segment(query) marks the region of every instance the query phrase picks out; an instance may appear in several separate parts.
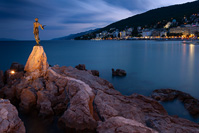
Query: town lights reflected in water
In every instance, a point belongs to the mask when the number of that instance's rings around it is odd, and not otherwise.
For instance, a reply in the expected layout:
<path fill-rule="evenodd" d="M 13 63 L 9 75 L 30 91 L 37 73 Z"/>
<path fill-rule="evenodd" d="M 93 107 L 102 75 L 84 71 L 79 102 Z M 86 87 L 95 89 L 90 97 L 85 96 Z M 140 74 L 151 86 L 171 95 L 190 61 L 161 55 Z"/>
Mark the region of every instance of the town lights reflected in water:
<path fill-rule="evenodd" d="M 190 44 L 189 47 L 189 58 L 190 56 L 189 61 L 189 71 L 190 77 L 193 77 L 194 73 L 194 59 L 195 49 L 195 45 L 194 44 Z"/>

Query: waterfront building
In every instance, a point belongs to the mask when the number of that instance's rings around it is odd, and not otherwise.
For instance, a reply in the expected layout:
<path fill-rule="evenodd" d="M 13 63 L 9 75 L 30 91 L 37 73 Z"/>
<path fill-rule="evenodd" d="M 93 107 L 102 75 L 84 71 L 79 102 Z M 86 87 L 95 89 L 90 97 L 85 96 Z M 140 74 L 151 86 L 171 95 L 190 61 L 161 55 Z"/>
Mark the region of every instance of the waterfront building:
<path fill-rule="evenodd" d="M 129 36 L 133 35 L 132 34 L 133 28 L 128 28 L 126 31 L 126 35 Z"/>
<path fill-rule="evenodd" d="M 154 29 L 143 29 L 141 35 L 143 35 L 141 36 L 145 38 L 151 36 L 152 36 L 152 31 L 153 33 Z"/>
<path fill-rule="evenodd" d="M 126 38 L 126 31 L 121 31 L 120 34 L 120 38 L 123 38 L 121 39 Z"/>
<path fill-rule="evenodd" d="M 179 26 L 174 28 L 170 28 L 170 33 L 183 33 L 181 34 L 187 36 L 185 35 L 195 34 L 197 32 L 199 32 L 199 27 L 197 26 L 196 26 L 187 25 L 183 27 L 179 27 Z"/>
<path fill-rule="evenodd" d="M 168 29 L 171 25 L 173 23 L 169 22 L 163 27 L 166 29 Z"/>

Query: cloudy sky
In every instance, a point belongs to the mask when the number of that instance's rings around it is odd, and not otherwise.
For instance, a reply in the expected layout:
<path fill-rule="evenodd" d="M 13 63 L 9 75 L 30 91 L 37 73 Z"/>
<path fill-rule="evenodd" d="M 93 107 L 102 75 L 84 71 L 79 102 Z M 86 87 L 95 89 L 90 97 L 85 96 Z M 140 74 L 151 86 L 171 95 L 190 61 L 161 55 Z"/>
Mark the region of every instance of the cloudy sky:
<path fill-rule="evenodd" d="M 40 31 L 40 39 L 50 39 L 84 31 L 92 29 L 99 28 L 103 27 L 111 23 L 134 15 L 140 13 L 156 8 L 176 4 L 178 4 L 195 1 L 196 0 L 0 0 L 0 38 L 11 38 L 19 40 L 34 40 L 33 31 L 33 26 L 34 18 L 37 17 L 39 18 L 39 22 L 44 25 L 47 25 L 44 31 Z"/>

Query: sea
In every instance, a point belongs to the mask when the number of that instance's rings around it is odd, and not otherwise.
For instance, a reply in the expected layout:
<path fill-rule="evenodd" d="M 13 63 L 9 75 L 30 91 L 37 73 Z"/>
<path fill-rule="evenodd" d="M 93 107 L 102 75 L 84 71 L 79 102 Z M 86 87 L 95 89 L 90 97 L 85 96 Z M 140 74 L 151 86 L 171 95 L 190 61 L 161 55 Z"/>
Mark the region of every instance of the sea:
<path fill-rule="evenodd" d="M 123 40 L 119 41 L 115 40 L 100 41 L 60 40 L 58 41 L 42 41 L 39 43 L 43 46 L 48 58 L 48 63 L 52 66 L 56 65 L 63 66 L 72 66 L 74 67 L 79 64 L 85 64 L 87 70 L 98 70 L 100 73 L 100 77 L 107 80 L 113 84 L 116 89 L 124 95 L 130 95 L 134 93 L 150 96 L 153 90 L 169 88 L 179 90 L 190 94 L 199 100 L 199 45 L 195 45 L 191 42 L 173 41 L 142 40 Z M 35 41 L 0 41 L 0 70 L 4 71 L 10 68 L 10 66 L 14 61 L 25 65 L 35 43 Z M 199 121 L 199 117 L 192 117 L 184 107 L 182 103 L 177 100 L 174 101 L 163 103 L 162 104 L 170 115 L 177 115 L 180 117 L 185 118 L 198 123 Z M 112 68 L 125 70 L 128 74 L 124 77 L 112 77 Z"/>

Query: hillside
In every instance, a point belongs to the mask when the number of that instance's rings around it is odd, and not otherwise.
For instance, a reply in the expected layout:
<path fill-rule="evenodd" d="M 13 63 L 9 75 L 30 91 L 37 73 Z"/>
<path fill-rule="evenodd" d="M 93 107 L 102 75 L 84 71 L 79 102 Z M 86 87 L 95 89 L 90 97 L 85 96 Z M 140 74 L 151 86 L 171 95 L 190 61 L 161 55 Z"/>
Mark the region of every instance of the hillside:
<path fill-rule="evenodd" d="M 183 4 L 170 6 L 166 7 L 159 8 L 147 11 L 147 12 L 130 17 L 116 22 L 109 25 L 103 28 L 102 28 L 94 33 L 92 33 L 88 36 L 93 36 L 93 34 L 98 33 L 99 33 L 105 30 L 109 31 L 111 27 L 112 28 L 115 28 L 120 30 L 124 30 L 127 27 L 133 27 L 135 28 L 139 26 L 146 28 L 150 28 L 155 26 L 159 22 L 163 25 L 165 24 L 172 19 L 176 19 L 179 22 L 181 22 L 183 17 L 186 16 L 186 17 L 190 17 L 192 14 L 199 13 L 199 2 L 198 0 L 196 1 Z M 76 39 L 78 39 L 77 37 Z"/>
<path fill-rule="evenodd" d="M 51 40 L 71 40 L 77 37 L 82 36 L 86 34 L 88 34 L 96 31 L 100 29 L 93 29 L 95 30 L 91 30 L 79 33 L 75 34 L 71 34 L 67 36 L 53 39 Z"/>

